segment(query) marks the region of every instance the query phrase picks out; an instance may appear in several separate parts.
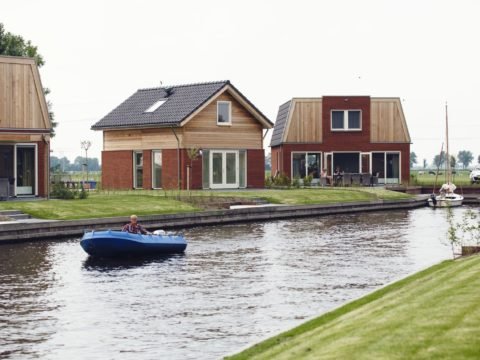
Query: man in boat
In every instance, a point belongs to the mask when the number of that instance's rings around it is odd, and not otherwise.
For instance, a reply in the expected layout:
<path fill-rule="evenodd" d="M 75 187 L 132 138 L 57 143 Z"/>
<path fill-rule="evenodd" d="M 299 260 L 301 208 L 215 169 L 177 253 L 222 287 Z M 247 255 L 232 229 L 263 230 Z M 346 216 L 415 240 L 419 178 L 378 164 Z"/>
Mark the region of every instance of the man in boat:
<path fill-rule="evenodd" d="M 146 230 L 142 225 L 138 224 L 138 219 L 136 215 L 131 215 L 130 218 L 130 223 L 127 224 L 123 226 L 122 231 L 125 232 L 136 234 L 144 234 L 142 235 L 148 234 L 152 234 Z"/>

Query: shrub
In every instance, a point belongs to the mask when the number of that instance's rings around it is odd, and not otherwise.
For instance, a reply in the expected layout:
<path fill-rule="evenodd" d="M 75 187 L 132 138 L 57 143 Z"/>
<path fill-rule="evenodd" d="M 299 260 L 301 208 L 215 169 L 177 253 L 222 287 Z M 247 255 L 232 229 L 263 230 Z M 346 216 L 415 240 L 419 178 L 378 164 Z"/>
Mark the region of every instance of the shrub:
<path fill-rule="evenodd" d="M 89 194 L 84 188 L 82 183 L 81 188 L 81 189 L 78 195 L 78 199 L 87 199 Z"/>
<path fill-rule="evenodd" d="M 64 186 L 62 183 L 58 183 L 53 186 L 51 193 L 52 197 L 60 199 L 65 199 L 67 200 L 74 199 L 76 194 L 76 191 L 72 191 Z"/>
<path fill-rule="evenodd" d="M 290 178 L 283 173 L 279 173 L 274 179 L 274 185 L 277 186 L 285 186 L 289 188 L 291 185 L 291 183 Z"/>
<path fill-rule="evenodd" d="M 267 188 L 271 188 L 273 183 L 272 178 L 270 176 L 266 176 L 268 177 L 265 177 L 265 187 Z"/>
<path fill-rule="evenodd" d="M 296 189 L 300 188 L 300 179 L 297 177 L 295 177 L 292 181 L 291 185 L 293 186 L 291 187 L 298 188 Z"/>
<path fill-rule="evenodd" d="M 312 186 L 311 185 L 313 179 L 313 176 L 309 175 L 303 178 L 303 185 L 306 187 Z"/>

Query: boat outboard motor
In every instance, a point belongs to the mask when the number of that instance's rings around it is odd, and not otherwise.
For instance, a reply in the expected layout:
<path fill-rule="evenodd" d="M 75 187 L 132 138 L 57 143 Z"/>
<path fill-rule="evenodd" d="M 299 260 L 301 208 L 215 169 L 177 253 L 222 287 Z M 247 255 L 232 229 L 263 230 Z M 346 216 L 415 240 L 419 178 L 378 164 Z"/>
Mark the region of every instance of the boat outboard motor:
<path fill-rule="evenodd" d="M 437 202 L 436 198 L 434 194 L 431 194 L 430 197 L 434 206 L 438 203 Z"/>

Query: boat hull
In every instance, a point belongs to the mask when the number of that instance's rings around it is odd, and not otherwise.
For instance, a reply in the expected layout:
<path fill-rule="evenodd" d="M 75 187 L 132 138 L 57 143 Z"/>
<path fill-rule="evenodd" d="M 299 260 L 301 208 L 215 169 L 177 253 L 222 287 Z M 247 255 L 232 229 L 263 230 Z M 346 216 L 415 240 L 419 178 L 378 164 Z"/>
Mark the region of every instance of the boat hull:
<path fill-rule="evenodd" d="M 437 208 L 452 207 L 457 207 L 462 205 L 463 201 L 463 196 L 455 194 L 453 195 L 455 196 L 446 196 L 448 197 L 441 196 L 437 196 L 436 195 L 435 200 L 431 198 L 428 199 L 428 205 L 431 207 Z"/>
<path fill-rule="evenodd" d="M 147 235 L 133 234 L 125 232 L 108 230 L 110 231 L 95 231 L 85 233 L 80 243 L 81 247 L 91 256 L 102 257 L 155 256 L 154 255 L 178 253 L 183 253 L 188 245 L 182 235 Z"/>

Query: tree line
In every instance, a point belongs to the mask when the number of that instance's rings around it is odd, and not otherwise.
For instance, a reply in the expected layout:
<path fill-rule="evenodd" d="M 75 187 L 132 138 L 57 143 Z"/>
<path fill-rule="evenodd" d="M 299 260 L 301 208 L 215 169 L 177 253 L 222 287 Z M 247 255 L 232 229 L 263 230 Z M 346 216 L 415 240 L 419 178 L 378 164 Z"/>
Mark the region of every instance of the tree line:
<path fill-rule="evenodd" d="M 85 170 L 85 157 L 78 156 L 74 159 L 73 163 L 66 157 L 61 157 L 61 158 L 54 156 L 50 156 L 50 168 L 53 173 L 65 172 L 76 171 L 81 171 Z M 101 171 L 101 166 L 99 162 L 98 158 L 88 158 L 88 171 Z"/>
<path fill-rule="evenodd" d="M 463 169 L 467 168 L 472 164 L 474 160 L 474 156 L 472 152 L 467 150 L 460 150 L 455 157 L 455 155 L 450 155 L 450 167 L 455 168 L 459 167 L 461 165 Z M 447 152 L 443 151 L 439 154 L 435 155 L 433 159 L 432 164 L 435 168 L 439 168 L 446 164 L 446 153 Z M 412 167 L 418 163 L 418 159 L 415 152 L 410 152 L 410 167 Z M 423 159 L 422 166 L 424 169 L 428 167 L 427 159 Z M 477 158 L 477 163 L 480 164 L 480 154 Z"/>

